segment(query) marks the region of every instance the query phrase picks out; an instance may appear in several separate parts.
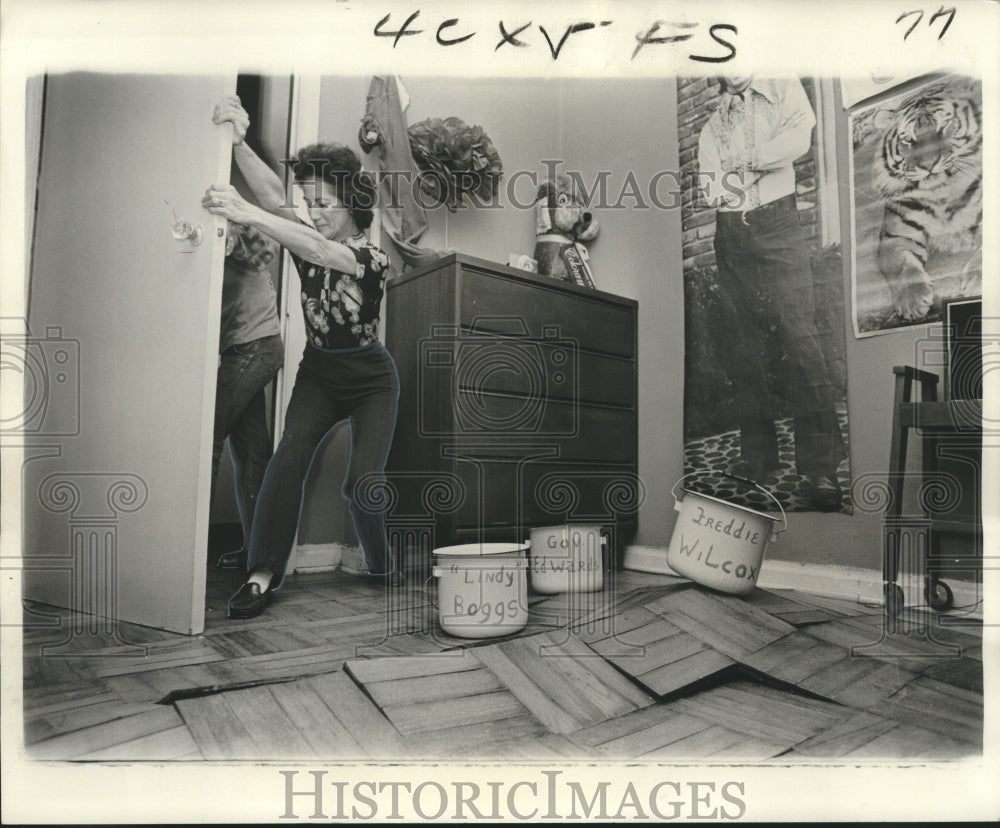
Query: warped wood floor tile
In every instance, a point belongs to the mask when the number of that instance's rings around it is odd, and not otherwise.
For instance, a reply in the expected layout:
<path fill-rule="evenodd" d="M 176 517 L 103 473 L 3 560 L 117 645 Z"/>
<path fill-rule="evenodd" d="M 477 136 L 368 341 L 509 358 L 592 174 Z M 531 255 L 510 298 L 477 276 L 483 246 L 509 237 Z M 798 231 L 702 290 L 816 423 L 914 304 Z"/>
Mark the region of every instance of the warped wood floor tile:
<path fill-rule="evenodd" d="M 744 681 L 738 681 L 704 691 L 674 701 L 673 707 L 694 717 L 768 744 L 788 749 L 827 729 L 837 725 L 854 715 L 854 711 L 834 703 L 805 697 Z"/>
<path fill-rule="evenodd" d="M 949 735 L 910 725 L 872 713 L 859 713 L 815 735 L 795 746 L 784 758 L 796 757 L 830 759 L 843 758 L 866 759 L 883 759 L 887 757 L 905 757 L 909 759 L 929 759 L 942 760 L 967 758 L 978 752 L 974 745 Z"/>
<path fill-rule="evenodd" d="M 345 665 L 345 670 L 358 684 L 392 725 L 406 740 L 407 752 L 411 755 L 425 754 L 430 758 L 442 755 L 441 751 L 479 752 L 505 739 L 542 735 L 547 731 L 514 691 L 508 688 L 475 654 L 476 650 L 468 649 L 441 654 L 352 660 Z"/>
<path fill-rule="evenodd" d="M 599 633 L 584 631 L 577 634 L 591 649 L 653 694 L 661 698 L 717 674 L 736 663 L 733 659 L 705 644 L 701 640 L 646 608 L 628 609 L 613 617 L 613 623 Z"/>
<path fill-rule="evenodd" d="M 354 682 L 343 671 L 291 682 L 242 689 L 176 701 L 176 707 L 206 759 L 299 759 L 316 757 L 358 759 L 401 753 L 399 736 Z"/>
<path fill-rule="evenodd" d="M 560 633 L 545 633 L 490 646 L 474 648 L 469 652 L 484 665 L 553 733 L 567 733 L 623 715 L 653 703 L 654 699 L 630 682 L 603 659 L 597 656 L 573 635 L 564 631 Z"/>
<path fill-rule="evenodd" d="M 797 627 L 805 626 L 847 616 L 849 612 L 834 605 L 818 605 L 795 595 L 794 590 L 784 589 L 768 590 L 760 588 L 741 598 L 743 601 Z"/>
<path fill-rule="evenodd" d="M 694 587 L 677 591 L 649 602 L 645 606 L 720 653 L 737 660 L 794 631 L 794 626 L 734 596 L 708 592 Z"/>
<path fill-rule="evenodd" d="M 761 762 L 799 760 L 859 761 L 871 759 L 955 760 L 983 754 L 984 699 L 982 624 L 923 612 L 887 620 L 879 607 L 792 590 L 755 590 L 743 598 L 707 590 L 681 578 L 637 572 L 608 573 L 604 589 L 592 593 L 541 595 L 529 589 L 529 614 L 524 629 L 502 638 L 466 639 L 445 633 L 439 624 L 434 578 L 388 590 L 376 580 L 333 572 L 294 575 L 259 618 L 230 622 L 224 612 L 240 576 L 209 569 L 205 633 L 187 637 L 127 624 L 78 636 L 68 634 L 79 619 L 64 610 L 26 603 L 23 660 L 24 739 L 31 758 L 98 762 L 244 759 L 429 760 L 528 759 L 541 762 L 664 761 Z"/>
<path fill-rule="evenodd" d="M 173 707 L 160 705 L 130 705 L 105 703 L 96 711 L 78 707 L 79 715 L 66 715 L 60 725 L 66 729 L 59 733 L 27 746 L 28 756 L 34 759 L 80 759 L 100 750 L 107 756 L 114 753 L 113 749 L 182 726 L 183 722 L 178 713 Z M 156 754 L 145 757 L 149 759 L 166 759 L 175 757 Z"/>
<path fill-rule="evenodd" d="M 738 759 L 768 759 L 784 750 L 783 745 L 752 738 L 743 733 L 710 723 L 703 719 L 678 711 L 669 705 L 655 705 L 570 734 L 568 738 L 579 745 L 589 748 L 595 755 L 610 759 L 701 759 L 711 757 L 724 757 Z"/>

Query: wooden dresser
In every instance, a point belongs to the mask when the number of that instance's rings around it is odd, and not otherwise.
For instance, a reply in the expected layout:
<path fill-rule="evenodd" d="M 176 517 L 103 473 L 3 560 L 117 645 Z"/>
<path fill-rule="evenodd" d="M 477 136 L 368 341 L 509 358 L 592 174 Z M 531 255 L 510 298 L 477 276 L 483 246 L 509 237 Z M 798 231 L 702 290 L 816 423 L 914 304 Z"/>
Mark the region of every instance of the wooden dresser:
<path fill-rule="evenodd" d="M 532 527 L 579 523 L 603 525 L 610 537 L 614 566 L 621 566 L 621 551 L 634 532 L 637 512 L 644 495 L 637 473 L 637 305 L 636 301 L 456 253 L 392 279 L 387 288 L 386 345 L 398 364 L 401 387 L 399 417 L 388 467 L 389 529 L 396 549 L 411 570 L 427 565 L 434 547 L 479 541 L 523 541 Z"/>

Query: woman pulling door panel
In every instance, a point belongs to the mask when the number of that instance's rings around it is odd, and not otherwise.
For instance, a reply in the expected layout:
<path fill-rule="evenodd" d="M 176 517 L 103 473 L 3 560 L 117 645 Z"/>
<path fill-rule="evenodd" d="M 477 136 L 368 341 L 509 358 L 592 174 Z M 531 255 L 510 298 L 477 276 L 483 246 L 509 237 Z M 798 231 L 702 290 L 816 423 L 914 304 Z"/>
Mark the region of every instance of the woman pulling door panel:
<path fill-rule="evenodd" d="M 393 359 L 379 341 L 379 312 L 390 261 L 384 252 L 369 242 L 364 232 L 372 223 L 376 193 L 355 152 L 342 145 L 312 145 L 300 149 L 291 166 L 297 182 L 302 186 L 310 222 L 305 222 L 287 204 L 283 182 L 244 141 L 250 118 L 236 96 L 227 96 L 215 107 L 214 122 L 233 124 L 234 157 L 258 204 L 249 203 L 230 185 L 210 186 L 201 203 L 209 212 L 256 229 L 289 250 L 299 275 L 307 344 L 297 373 L 280 443 L 268 465 L 256 507 L 248 552 L 248 579 L 230 599 L 228 613 L 231 618 L 252 618 L 264 610 L 272 593 L 282 586 L 300 515 L 304 485 L 315 451 L 333 426 L 346 419 L 351 425 L 351 452 L 341 495 L 347 500 L 370 573 L 394 584 L 400 581 L 386 536 L 384 507 L 380 500 L 385 466 L 395 426 L 398 401 L 398 379 Z"/>

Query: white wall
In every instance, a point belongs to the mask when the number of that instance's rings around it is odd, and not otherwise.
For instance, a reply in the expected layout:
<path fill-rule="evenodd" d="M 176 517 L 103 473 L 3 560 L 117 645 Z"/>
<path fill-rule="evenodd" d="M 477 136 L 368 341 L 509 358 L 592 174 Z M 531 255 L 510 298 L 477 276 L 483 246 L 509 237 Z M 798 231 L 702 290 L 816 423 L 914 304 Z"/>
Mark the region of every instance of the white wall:
<path fill-rule="evenodd" d="M 589 181 L 602 169 L 610 172 L 608 189 L 614 202 L 630 170 L 644 186 L 657 171 L 678 169 L 675 80 L 500 80 L 409 77 L 404 80 L 411 99 L 408 121 L 453 115 L 482 126 L 496 144 L 508 176 L 520 169 L 543 173 L 542 159 L 558 159 Z M 624 199 L 629 209 L 598 209 L 602 232 L 589 247 L 597 287 L 638 300 L 640 355 L 639 429 L 640 473 L 647 491 L 636 540 L 641 545 L 667 547 L 675 516 L 670 488 L 682 473 L 682 441 L 684 348 L 680 210 L 636 209 L 634 200 Z M 847 300 L 845 322 L 851 463 L 855 480 L 868 476 L 884 479 L 888 464 L 892 393 L 892 366 L 916 361 L 917 342 L 927 334 L 926 325 L 860 340 L 854 338 Z M 881 514 L 856 509 L 855 514 L 795 513 L 789 517 L 789 528 L 768 552 L 775 559 L 878 569 L 881 565 Z M 503 263 L 510 252 L 531 253 L 534 245 L 534 213 L 507 207 L 501 210 L 433 211 L 425 245 L 446 246 Z M 317 463 L 300 530 L 300 542 L 320 542 L 353 537 L 345 514 L 332 513 L 319 490 L 337 492 L 346 449 L 342 435 L 336 435 Z M 363 113 L 369 78 L 326 77 L 322 86 L 320 136 L 357 147 L 356 133 Z M 838 177 L 843 244 L 845 296 L 850 297 L 849 193 L 846 119 L 838 107 Z M 527 184 L 516 191 L 520 199 L 531 191 Z"/>
<path fill-rule="evenodd" d="M 456 116 L 483 127 L 501 155 L 507 181 L 519 170 L 535 172 L 537 181 L 546 176 L 542 160 L 561 160 L 565 170 L 577 170 L 588 183 L 607 170 L 611 202 L 617 201 L 629 169 L 644 187 L 657 171 L 678 169 L 674 80 L 613 81 L 524 79 L 508 80 L 404 77 L 411 102 L 407 115 L 410 124 L 428 117 Z M 641 513 L 637 543 L 666 545 L 674 519 L 668 491 L 682 470 L 683 287 L 679 248 L 680 210 L 630 209 L 634 202 L 625 198 L 626 209 L 597 209 L 602 232 L 589 247 L 597 287 L 639 301 L 640 402 L 639 431 L 640 474 L 648 494 Z M 422 243 L 429 247 L 450 247 L 475 256 L 506 264 L 509 253 L 532 253 L 535 241 L 535 211 L 513 207 L 504 194 L 504 209 L 461 209 L 452 214 L 443 207 L 429 212 L 430 227 Z M 346 434 L 334 434 L 314 465 L 299 531 L 299 543 L 353 542 L 347 511 L 330 503 L 338 496 L 346 449 Z M 325 140 L 344 142 L 355 148 L 370 78 L 328 77 L 323 80 L 319 134 Z M 514 191 L 517 203 L 533 202 L 534 186 L 523 176 Z"/>

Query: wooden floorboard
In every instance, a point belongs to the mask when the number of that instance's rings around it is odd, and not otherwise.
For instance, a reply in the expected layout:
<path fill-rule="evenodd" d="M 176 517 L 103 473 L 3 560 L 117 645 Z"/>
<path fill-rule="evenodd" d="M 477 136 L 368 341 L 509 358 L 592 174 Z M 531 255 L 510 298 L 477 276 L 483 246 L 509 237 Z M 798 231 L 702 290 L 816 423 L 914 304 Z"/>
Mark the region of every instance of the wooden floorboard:
<path fill-rule="evenodd" d="M 692 635 L 714 650 L 737 660 L 794 631 L 795 627 L 733 596 L 713 594 L 701 590 L 687 589 L 657 599 L 644 606 Z"/>
<path fill-rule="evenodd" d="M 212 636 L 210 640 L 210 647 L 228 659 L 238 659 L 243 657 L 285 652 L 323 645 L 325 640 L 313 630 L 295 625 L 282 625 L 250 629 Z"/>
<path fill-rule="evenodd" d="M 770 590 L 758 588 L 742 598 L 746 603 L 798 627 L 844 617 L 847 613 L 837 609 L 820 607 L 797 598 L 794 590 Z"/>
<path fill-rule="evenodd" d="M 211 760 L 259 758 L 252 737 L 237 712 L 230 705 L 224 692 L 208 696 L 178 701 L 174 704 L 204 757 Z"/>
<path fill-rule="evenodd" d="M 300 680 L 271 686 L 272 694 L 316 757 L 349 758 L 364 758 L 368 754 L 308 681 Z"/>
<path fill-rule="evenodd" d="M 64 688 L 71 692 L 82 686 L 89 685 L 97 687 L 103 685 L 89 668 L 89 661 L 84 658 L 69 659 L 61 657 L 31 655 L 23 659 L 22 685 L 25 691 L 25 704 L 30 707 L 31 699 L 36 693 L 45 694 L 52 688 L 60 689 Z"/>
<path fill-rule="evenodd" d="M 900 726 L 900 722 L 870 713 L 864 712 L 854 715 L 825 729 L 796 745 L 788 755 L 812 758 L 838 758 L 860 749 L 892 730 Z"/>
<path fill-rule="evenodd" d="M 105 762 L 112 761 L 167 761 L 205 759 L 187 727 L 183 723 L 171 728 L 136 738 L 129 741 L 92 751 L 77 758 L 81 760 Z"/>
<path fill-rule="evenodd" d="M 780 762 L 798 759 L 949 761 L 982 754 L 984 705 L 982 623 L 946 627 L 942 615 L 909 612 L 892 628 L 879 607 L 791 590 L 756 590 L 741 598 L 703 589 L 684 579 L 634 572 L 610 573 L 602 590 L 583 594 L 539 595 L 529 591 L 530 619 L 521 631 L 499 639 L 466 639 L 442 633 L 434 605 L 435 581 L 389 592 L 373 581 L 333 572 L 294 576 L 259 619 L 226 620 L 225 605 L 240 579 L 210 569 L 205 634 L 187 637 L 129 624 L 64 642 L 75 616 L 58 608 L 27 606 L 23 656 L 24 734 L 30 757 L 95 761 L 302 760 L 404 760 L 659 761 Z M 62 641 L 59 655 L 41 653 Z M 43 616 L 60 627 L 39 627 Z"/>
<path fill-rule="evenodd" d="M 495 722 L 525 715 L 529 712 L 513 693 L 506 689 L 502 689 L 475 695 L 431 700 L 418 703 L 393 705 L 383 708 L 383 712 L 401 734 L 410 735 L 414 733 Z"/>
<path fill-rule="evenodd" d="M 696 717 L 764 742 L 789 748 L 850 717 L 854 711 L 832 703 L 808 698 L 743 681 L 739 681 L 673 701 L 673 707 Z"/>
<path fill-rule="evenodd" d="M 964 759 L 979 753 L 978 748 L 970 743 L 955 739 L 948 735 L 910 725 L 903 724 L 874 739 L 866 744 L 843 755 L 846 759 L 884 759 L 902 755 L 914 760 L 929 759 L 933 758 L 935 761 Z"/>
<path fill-rule="evenodd" d="M 705 647 L 698 652 L 643 674 L 636 679 L 658 697 L 663 697 L 694 684 L 708 680 L 722 673 L 735 664 L 733 659 L 709 647 Z"/>
<path fill-rule="evenodd" d="M 704 730 L 709 726 L 702 720 L 674 711 L 664 704 L 648 708 L 606 721 L 568 736 L 576 743 L 592 748 L 596 754 L 611 758 L 634 758 Z"/>
<path fill-rule="evenodd" d="M 607 638 L 590 644 L 592 650 L 603 657 L 625 674 L 631 677 L 651 693 L 661 698 L 728 668 L 735 663 L 732 659 L 707 646 L 697 638 L 666 622 L 659 620 L 645 627 L 625 633 L 620 637 Z M 646 641 L 659 632 L 665 632 L 667 637 Z"/>
<path fill-rule="evenodd" d="M 569 629 L 586 644 L 610 638 L 620 639 L 624 641 L 635 641 L 635 636 L 628 635 L 628 633 L 656 622 L 669 623 L 653 612 L 641 606 L 624 608 L 619 611 L 611 612 L 600 619 L 570 625 Z M 635 651 L 634 646 L 628 650 Z"/>
<path fill-rule="evenodd" d="M 784 636 L 741 658 L 741 663 L 770 677 L 790 684 L 801 685 L 805 680 L 850 657 L 849 651 L 839 646 L 825 642 L 805 632 L 797 631 Z"/>
<path fill-rule="evenodd" d="M 347 673 L 340 671 L 336 673 L 311 677 L 306 682 L 324 702 L 368 757 L 389 757 L 401 754 L 402 742 L 400 735 L 386 717 Z"/>
<path fill-rule="evenodd" d="M 826 610 L 844 617 L 873 616 L 883 616 L 883 606 L 844 598 L 820 595 L 793 589 L 781 590 L 782 594 L 805 605 Z"/>
<path fill-rule="evenodd" d="M 146 654 L 135 656 L 127 655 L 121 651 L 128 648 L 115 647 L 92 654 L 86 659 L 86 667 L 97 677 L 102 678 L 161 669 L 174 668 L 225 660 L 225 655 L 213 649 L 207 641 L 199 637 L 151 643 L 143 646 L 147 648 Z"/>
<path fill-rule="evenodd" d="M 624 714 L 653 702 L 652 698 L 642 693 L 629 683 L 603 659 L 595 657 L 582 643 L 571 638 L 550 634 L 541 634 L 475 651 L 476 656 L 495 671 L 511 692 L 554 731 L 564 733 Z M 489 652 L 494 647 L 497 653 Z"/>
<path fill-rule="evenodd" d="M 505 758 L 514 759 L 561 761 L 600 758 L 600 754 L 588 748 L 584 748 L 567 737 L 559 734 L 539 735 L 504 743 L 501 750 Z"/>
<path fill-rule="evenodd" d="M 29 745 L 62 734 L 109 722 L 142 712 L 147 712 L 155 707 L 151 704 L 124 704 L 121 699 L 116 698 L 89 704 L 80 704 L 57 711 L 39 714 L 35 712 L 25 717 L 25 743 Z"/>
<path fill-rule="evenodd" d="M 513 717 L 457 726 L 446 726 L 436 730 L 430 730 L 409 734 L 404 738 L 402 750 L 404 755 L 410 758 L 435 760 L 461 758 L 468 760 L 507 758 L 507 744 L 522 744 L 526 741 L 539 739 L 551 734 L 534 715 L 526 712 Z"/>
<path fill-rule="evenodd" d="M 461 729 L 527 716 L 529 711 L 495 674 L 474 657 L 473 650 L 454 653 L 388 658 L 356 659 L 345 664 L 345 671 L 367 694 L 401 735 L 410 736 L 429 731 Z"/>
<path fill-rule="evenodd" d="M 971 691 L 966 691 L 926 677 L 918 677 L 904 686 L 896 693 L 872 707 L 872 712 L 912 725 L 979 746 L 983 744 L 983 697 Z"/>
<path fill-rule="evenodd" d="M 363 683 L 365 689 L 376 703 L 383 708 L 411 704 L 419 704 L 490 693 L 504 689 L 504 685 L 488 668 L 433 676 L 425 676 L 381 682 L 369 682 Z"/>
<path fill-rule="evenodd" d="M 956 642 L 937 639 L 930 635 L 927 627 L 898 632 L 887 630 L 885 619 L 869 616 L 862 618 L 846 618 L 815 626 L 808 629 L 811 635 L 847 649 L 855 656 L 877 659 L 896 664 L 912 672 L 920 672 L 937 667 L 944 662 L 953 661 L 961 657 L 963 647 Z"/>
<path fill-rule="evenodd" d="M 898 664 L 860 657 L 847 656 L 817 672 L 797 684 L 800 688 L 856 709 L 869 709 L 890 696 L 915 679 L 917 675 L 901 668 Z"/>
<path fill-rule="evenodd" d="M 946 659 L 923 669 L 921 674 L 928 678 L 934 679 L 977 694 L 981 696 L 984 694 L 984 673 L 982 660 L 966 657 L 956 659 Z"/>
<path fill-rule="evenodd" d="M 423 656 L 405 656 L 351 660 L 344 668 L 361 683 L 388 681 L 426 676 L 442 675 L 447 673 L 481 669 L 481 664 L 475 659 L 474 650 L 454 650 L 431 658 Z"/>
<path fill-rule="evenodd" d="M 596 605 L 593 611 L 586 613 L 569 625 L 571 630 L 578 632 L 585 628 L 593 628 L 610 616 L 620 616 L 632 609 L 640 608 L 647 603 L 677 591 L 691 588 L 690 582 L 683 579 L 672 578 L 653 586 L 639 586 L 634 578 L 620 580 L 616 591 L 605 590 L 601 593 L 602 599 L 601 603 Z"/>
<path fill-rule="evenodd" d="M 216 690 L 254 680 L 257 676 L 237 661 L 224 660 L 202 664 L 131 673 L 109 677 L 106 681 L 122 699 L 133 702 L 150 701 L 159 701 L 174 693 L 192 692 L 199 689 Z"/>
<path fill-rule="evenodd" d="M 272 688 L 266 685 L 223 693 L 231 709 L 236 713 L 247 732 L 254 747 L 253 757 L 269 759 L 300 759 L 313 757 L 312 747 L 295 725 L 292 719 L 278 702 Z"/>
<path fill-rule="evenodd" d="M 123 744 L 167 730 L 183 724 L 178 712 L 171 706 L 153 705 L 129 715 L 113 718 L 100 723 L 64 732 L 28 747 L 28 756 L 37 759 L 75 759 L 98 750 Z"/>
<path fill-rule="evenodd" d="M 579 719 L 566 709 L 543 687 L 536 684 L 504 650 L 498 647 L 481 647 L 473 651 L 475 656 L 485 668 L 513 693 L 516 697 L 548 731 L 555 733 L 568 733 L 580 728 Z"/>
<path fill-rule="evenodd" d="M 66 683 L 62 682 L 36 687 L 25 687 L 22 701 L 25 718 L 57 712 L 82 705 L 93 704 L 121 698 L 108 680 L 93 680 Z"/>

